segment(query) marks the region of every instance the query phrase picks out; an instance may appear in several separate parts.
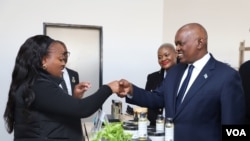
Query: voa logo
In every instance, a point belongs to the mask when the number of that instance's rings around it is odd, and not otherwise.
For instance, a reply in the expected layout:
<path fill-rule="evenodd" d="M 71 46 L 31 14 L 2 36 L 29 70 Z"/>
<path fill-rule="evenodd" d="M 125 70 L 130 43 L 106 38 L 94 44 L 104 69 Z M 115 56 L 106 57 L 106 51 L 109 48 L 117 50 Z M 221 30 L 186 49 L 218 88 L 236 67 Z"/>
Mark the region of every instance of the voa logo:
<path fill-rule="evenodd" d="M 246 136 L 246 133 L 244 129 L 226 129 L 227 135 L 230 136 Z"/>

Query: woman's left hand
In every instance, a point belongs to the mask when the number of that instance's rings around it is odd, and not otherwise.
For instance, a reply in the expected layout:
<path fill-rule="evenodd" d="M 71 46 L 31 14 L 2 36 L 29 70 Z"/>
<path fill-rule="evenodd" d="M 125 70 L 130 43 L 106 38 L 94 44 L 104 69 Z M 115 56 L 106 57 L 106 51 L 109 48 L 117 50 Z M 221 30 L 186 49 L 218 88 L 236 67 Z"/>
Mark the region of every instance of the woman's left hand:
<path fill-rule="evenodd" d="M 91 88 L 91 84 L 88 82 L 80 82 L 80 83 L 76 85 L 74 89 L 74 94 L 72 95 L 76 98 L 77 98 L 81 99 L 86 91 L 90 88 Z"/>

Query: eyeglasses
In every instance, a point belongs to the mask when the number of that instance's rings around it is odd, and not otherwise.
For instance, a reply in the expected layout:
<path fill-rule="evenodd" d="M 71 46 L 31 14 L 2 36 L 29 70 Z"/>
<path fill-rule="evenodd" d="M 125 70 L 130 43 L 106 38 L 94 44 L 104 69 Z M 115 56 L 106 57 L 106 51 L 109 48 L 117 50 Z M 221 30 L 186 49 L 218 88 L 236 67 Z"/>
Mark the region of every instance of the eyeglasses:
<path fill-rule="evenodd" d="M 69 57 L 70 56 L 70 52 L 67 51 L 62 54 L 66 57 Z"/>

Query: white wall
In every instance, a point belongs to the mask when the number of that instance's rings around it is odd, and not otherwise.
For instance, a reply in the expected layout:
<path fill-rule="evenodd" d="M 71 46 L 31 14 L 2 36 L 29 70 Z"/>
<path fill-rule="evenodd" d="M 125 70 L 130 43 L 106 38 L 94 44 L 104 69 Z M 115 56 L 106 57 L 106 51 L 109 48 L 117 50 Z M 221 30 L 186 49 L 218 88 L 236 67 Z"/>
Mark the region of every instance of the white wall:
<path fill-rule="evenodd" d="M 0 116 L 2 117 L 5 108 L 12 71 L 16 54 L 20 46 L 27 38 L 36 34 L 43 34 L 43 22 L 62 23 L 73 24 L 92 25 L 103 26 L 103 83 L 107 83 L 116 79 L 125 78 L 134 82 L 140 86 L 144 87 L 147 73 L 157 70 L 158 66 L 156 62 L 156 51 L 158 47 L 162 42 L 163 14 L 163 0 L 135 0 L 118 1 L 116 0 L 78 0 L 74 1 L 62 0 L 24 0 L 20 1 L 16 0 L 0 0 L 0 42 L 1 50 L 0 54 L 1 68 L 0 79 L 1 77 L 0 86 L 1 95 L 0 104 Z M 0 132 L 1 140 L 10 141 L 13 135 L 8 135 L 4 127 L 3 119 L 0 118 Z M 114 95 L 108 99 L 103 108 L 109 114 L 110 112 L 111 99 L 119 99 Z"/>
<path fill-rule="evenodd" d="M 207 30 L 208 34 L 208 49 L 216 58 L 229 64 L 233 67 L 237 69 L 239 64 L 239 47 L 241 41 L 245 40 L 246 45 L 250 47 L 250 16 L 249 12 L 250 0 L 227 1 L 229 0 L 190 0 L 186 1 L 174 0 L 165 0 L 164 19 L 164 30 L 163 35 L 164 41 L 174 41 L 174 36 L 178 28 L 187 23 L 192 22 L 198 22 L 202 24 Z M 250 51 L 245 53 L 245 60 L 250 59 Z"/>
<path fill-rule="evenodd" d="M 141 87 L 144 87 L 147 74 L 156 70 L 159 68 L 157 63 L 156 52 L 159 45 L 164 41 L 173 43 L 176 30 L 181 26 L 189 22 L 199 22 L 205 26 L 209 35 L 209 50 L 216 58 L 231 64 L 234 68 L 238 67 L 239 41 L 246 40 L 246 45 L 250 45 L 250 35 L 249 31 L 250 25 L 250 0 L 244 0 L 231 1 L 225 0 L 201 0 L 191 0 L 187 1 L 169 0 L 104 0 L 77 0 L 73 1 L 63 0 L 24 0 L 20 1 L 16 0 L 0 0 L 0 45 L 1 49 L 0 56 L 1 71 L 0 76 L 1 79 L 0 84 L 1 97 L 0 102 L 0 113 L 2 117 L 5 108 L 12 70 L 16 54 L 21 44 L 29 37 L 34 35 L 43 33 L 43 22 L 91 25 L 103 26 L 103 83 L 107 83 L 115 79 L 125 78 Z M 0 132 L 1 140 L 10 141 L 13 135 L 8 135 L 4 127 L 4 122 L 0 118 Z M 110 104 L 111 99 L 119 99 L 113 94 L 105 103 L 103 109 L 110 114 Z M 248 53 L 245 58 L 250 58 Z M 127 107 L 124 103 L 123 110 Z"/>

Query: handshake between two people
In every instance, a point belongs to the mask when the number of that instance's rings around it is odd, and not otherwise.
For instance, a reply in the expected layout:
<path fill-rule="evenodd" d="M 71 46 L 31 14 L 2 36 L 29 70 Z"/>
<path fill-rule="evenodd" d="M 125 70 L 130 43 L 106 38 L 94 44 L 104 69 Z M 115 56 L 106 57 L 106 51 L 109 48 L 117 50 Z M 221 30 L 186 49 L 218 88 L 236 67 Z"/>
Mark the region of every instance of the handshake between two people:
<path fill-rule="evenodd" d="M 126 96 L 127 94 L 131 94 L 132 92 L 132 84 L 127 81 L 128 80 L 122 79 L 118 81 L 118 80 L 113 81 L 107 84 L 112 90 L 112 92 L 117 94 L 121 98 Z M 91 84 L 88 82 L 81 82 L 75 86 L 74 91 L 74 97 L 78 98 L 82 98 L 84 94 L 84 92 L 86 92 L 90 87 L 91 89 Z"/>
<path fill-rule="evenodd" d="M 112 90 L 112 92 L 117 94 L 118 96 L 122 98 L 123 97 L 124 97 L 128 94 L 132 94 L 133 90 L 132 84 L 126 80 L 125 79 L 121 79 L 121 80 L 118 81 L 118 80 L 113 81 L 107 84 Z"/>

